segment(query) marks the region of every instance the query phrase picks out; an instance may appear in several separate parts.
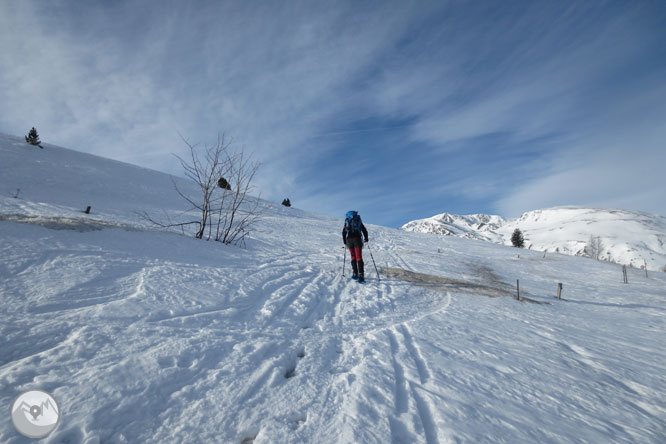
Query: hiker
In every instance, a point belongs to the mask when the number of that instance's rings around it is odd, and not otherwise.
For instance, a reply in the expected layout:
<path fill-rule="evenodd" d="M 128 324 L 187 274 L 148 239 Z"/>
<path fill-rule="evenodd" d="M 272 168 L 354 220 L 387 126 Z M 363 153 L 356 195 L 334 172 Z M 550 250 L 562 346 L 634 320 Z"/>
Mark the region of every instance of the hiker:
<path fill-rule="evenodd" d="M 351 263 L 353 272 L 352 279 L 357 279 L 359 283 L 364 283 L 364 264 L 362 254 L 363 242 L 362 237 L 367 244 L 368 240 L 368 233 L 357 211 L 348 211 L 346 215 L 345 224 L 342 232 L 343 242 L 350 251 L 351 257 Z"/>

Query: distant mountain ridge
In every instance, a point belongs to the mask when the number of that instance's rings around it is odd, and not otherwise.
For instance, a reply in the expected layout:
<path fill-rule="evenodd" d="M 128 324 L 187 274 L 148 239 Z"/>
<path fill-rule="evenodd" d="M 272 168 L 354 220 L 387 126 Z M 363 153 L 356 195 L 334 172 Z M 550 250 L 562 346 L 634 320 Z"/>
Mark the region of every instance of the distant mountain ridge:
<path fill-rule="evenodd" d="M 523 232 L 526 248 L 541 251 L 581 256 L 587 255 L 586 247 L 591 236 L 600 238 L 602 244 L 600 259 L 632 266 L 639 268 L 647 263 L 648 270 L 662 270 L 666 265 L 666 218 L 662 216 L 638 211 L 592 208 L 573 206 L 565 206 L 525 212 L 518 219 L 505 219 L 500 216 L 480 214 L 460 215 L 445 213 L 407 223 L 401 228 L 406 231 L 430 233 L 487 241 L 511 246 L 510 236 L 517 227 Z"/>
<path fill-rule="evenodd" d="M 498 239 L 495 231 L 502 227 L 507 221 L 500 216 L 480 214 L 462 215 L 455 215 L 447 213 L 443 213 L 430 218 L 413 221 L 406 224 L 401 228 L 407 231 L 418 232 L 425 232 L 451 236 L 496 242 Z"/>

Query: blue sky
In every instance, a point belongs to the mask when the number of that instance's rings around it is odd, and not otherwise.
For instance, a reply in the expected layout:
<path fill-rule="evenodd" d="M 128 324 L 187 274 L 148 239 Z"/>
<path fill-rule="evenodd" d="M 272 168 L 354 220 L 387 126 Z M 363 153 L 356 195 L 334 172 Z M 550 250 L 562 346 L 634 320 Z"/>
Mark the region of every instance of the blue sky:
<path fill-rule="evenodd" d="M 44 141 L 180 175 L 179 165 L 171 153 L 185 153 L 179 133 L 194 143 L 212 143 L 222 131 L 263 163 L 256 184 L 262 197 L 279 202 L 288 196 L 296 207 L 340 217 L 349 209 L 359 209 L 366 222 L 394 226 L 439 213 L 491 213 L 513 218 L 528 210 L 568 204 L 641 210 L 666 215 L 664 168 L 666 164 L 666 3 L 662 1 L 413 1 L 86 1 L 0 1 L 0 132 L 22 135 L 35 125 Z"/>

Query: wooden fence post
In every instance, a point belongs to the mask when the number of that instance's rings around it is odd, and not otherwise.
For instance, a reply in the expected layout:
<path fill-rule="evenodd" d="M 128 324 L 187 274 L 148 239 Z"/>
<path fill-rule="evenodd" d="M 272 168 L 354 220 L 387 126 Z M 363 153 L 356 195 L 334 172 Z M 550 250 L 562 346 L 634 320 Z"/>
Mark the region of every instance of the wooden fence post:
<path fill-rule="evenodd" d="M 623 280 L 625 284 L 628 284 L 627 270 L 626 265 L 623 265 Z"/>
<path fill-rule="evenodd" d="M 86 211 L 85 209 L 85 214 L 90 214 L 91 208 L 91 206 L 87 206 Z"/>
<path fill-rule="evenodd" d="M 519 282 L 519 280 L 517 280 L 517 300 L 520 300 Z"/>
<path fill-rule="evenodd" d="M 561 299 L 561 295 L 563 287 L 563 285 L 562 283 L 558 283 L 557 298 L 557 299 Z"/>

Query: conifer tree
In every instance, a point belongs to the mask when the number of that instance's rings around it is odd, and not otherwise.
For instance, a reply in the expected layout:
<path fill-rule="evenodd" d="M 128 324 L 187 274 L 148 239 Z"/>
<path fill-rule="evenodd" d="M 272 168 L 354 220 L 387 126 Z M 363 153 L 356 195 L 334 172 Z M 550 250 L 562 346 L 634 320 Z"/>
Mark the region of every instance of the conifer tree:
<path fill-rule="evenodd" d="M 282 205 L 287 207 L 291 207 L 290 199 L 286 198 L 282 201 Z"/>
<path fill-rule="evenodd" d="M 513 246 L 515 247 L 522 248 L 524 247 L 524 238 L 522 233 L 520 229 L 516 228 L 513 233 L 511 237 L 511 241 Z"/>
<path fill-rule="evenodd" d="M 35 127 L 32 127 L 28 134 L 25 138 L 26 142 L 32 145 L 38 146 L 42 149 L 41 142 L 39 139 L 39 136 Z"/>

